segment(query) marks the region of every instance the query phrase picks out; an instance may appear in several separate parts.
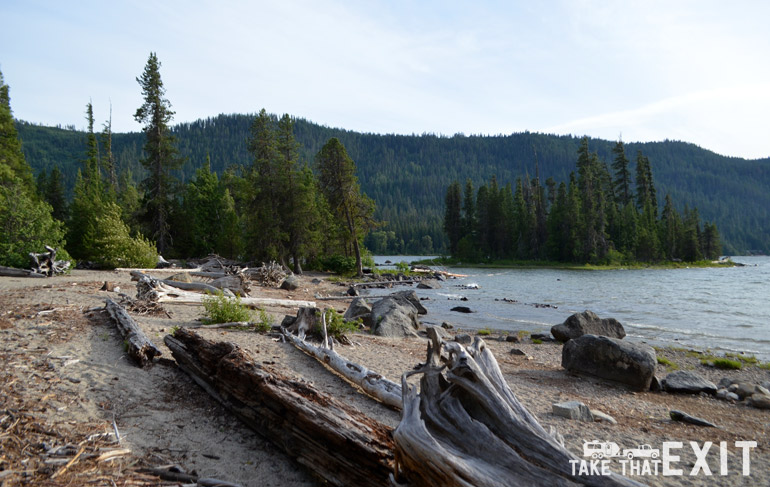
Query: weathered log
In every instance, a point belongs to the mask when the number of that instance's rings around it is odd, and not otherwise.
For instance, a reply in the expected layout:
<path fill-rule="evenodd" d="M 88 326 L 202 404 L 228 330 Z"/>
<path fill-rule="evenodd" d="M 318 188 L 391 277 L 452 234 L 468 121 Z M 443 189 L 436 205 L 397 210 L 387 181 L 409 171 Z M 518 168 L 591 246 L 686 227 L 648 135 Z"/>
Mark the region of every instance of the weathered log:
<path fill-rule="evenodd" d="M 265 364 L 260 365 L 247 353 L 232 343 L 208 341 L 191 331 L 181 329 L 165 337 L 165 341 L 182 370 L 187 373 L 204 389 L 255 431 L 271 441 L 280 449 L 332 485 L 381 486 L 387 485 L 393 461 L 391 429 L 368 417 L 349 405 L 317 390 L 308 383 L 290 378 Z"/>
<path fill-rule="evenodd" d="M 43 278 L 47 277 L 46 275 L 41 273 L 35 272 L 31 270 L 0 266 L 0 276 L 11 277 L 32 277 Z"/>
<path fill-rule="evenodd" d="M 137 297 L 141 299 L 146 299 L 150 301 L 165 302 L 170 302 L 184 304 L 202 304 L 208 296 L 199 293 L 189 292 L 170 286 L 162 281 L 145 275 L 137 284 Z M 311 301 L 265 298 L 244 297 L 239 299 L 242 305 L 257 308 L 267 306 L 274 306 L 294 308 L 305 306 L 315 307 L 315 302 Z"/>
<path fill-rule="evenodd" d="M 185 282 L 168 279 L 158 279 L 147 275 L 140 271 L 135 270 L 130 272 L 133 281 L 138 281 L 144 277 L 148 278 L 178 289 L 185 290 L 200 291 L 215 294 L 221 291 L 221 288 L 216 287 L 206 283 L 200 282 Z"/>
<path fill-rule="evenodd" d="M 142 367 L 152 364 L 153 358 L 163 353 L 148 338 L 122 306 L 108 298 L 105 307 L 108 313 L 115 323 L 124 338 L 127 348 L 127 353 L 131 357 Z"/>
<path fill-rule="evenodd" d="M 364 366 L 350 361 L 336 352 L 325 338 L 321 346 L 316 347 L 305 340 L 293 335 L 287 329 L 282 329 L 283 334 L 294 346 L 328 366 L 347 380 L 359 386 L 366 393 L 383 403 L 397 409 L 402 409 L 402 395 L 401 386 L 368 369 Z"/>
<path fill-rule="evenodd" d="M 35 273 L 50 276 L 63 273 L 67 271 L 71 265 L 71 261 L 60 260 L 56 260 L 56 255 L 59 250 L 46 245 L 45 248 L 48 252 L 38 253 L 30 252 L 29 255 L 33 263 L 32 270 Z"/>
<path fill-rule="evenodd" d="M 614 474 L 607 476 L 582 476 L 573 474 L 572 463 L 581 459 L 568 451 L 556 437 L 544 430 L 537 420 L 517 399 L 505 381 L 495 358 L 478 336 L 473 344 L 465 347 L 455 342 L 443 343 L 434 332 L 428 350 L 428 359 L 422 369 L 402 375 L 403 405 L 402 419 L 394 434 L 396 449 L 396 481 L 416 486 L 450 485 L 463 486 L 507 486 L 511 485 L 550 486 L 590 485 L 595 486 L 639 486 L 637 482 Z M 420 393 L 405 380 L 414 373 L 423 374 L 420 381 Z"/>

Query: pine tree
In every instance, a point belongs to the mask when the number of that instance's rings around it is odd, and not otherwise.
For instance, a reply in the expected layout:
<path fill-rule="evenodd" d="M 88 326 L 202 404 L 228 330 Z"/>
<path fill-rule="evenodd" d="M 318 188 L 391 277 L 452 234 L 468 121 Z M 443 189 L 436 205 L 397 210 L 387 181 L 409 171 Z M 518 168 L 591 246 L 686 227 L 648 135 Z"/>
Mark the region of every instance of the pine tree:
<path fill-rule="evenodd" d="M 30 252 L 43 252 L 45 244 L 60 249 L 58 256 L 63 259 L 67 259 L 69 254 L 61 248 L 65 245 L 62 223 L 52 218 L 50 205 L 42 201 L 36 191 L 35 184 L 31 169 L 24 158 L 12 114 L 10 104 L 9 88 L 0 71 L 0 265 L 18 267 L 28 267 Z"/>
<path fill-rule="evenodd" d="M 176 139 L 171 134 L 169 126 L 174 114 L 170 103 L 165 97 L 165 91 L 160 73 L 160 63 L 155 53 L 151 53 L 141 76 L 136 79 L 142 89 L 144 103 L 136 111 L 134 117 L 137 122 L 144 124 L 143 131 L 146 137 L 144 148 L 145 157 L 140 161 L 147 170 L 148 176 L 142 183 L 144 194 L 144 218 L 157 242 L 159 251 L 162 255 L 170 246 L 170 235 L 169 218 L 172 211 L 176 180 L 172 175 L 172 171 L 181 167 L 184 162 L 174 144 Z"/>
<path fill-rule="evenodd" d="M 462 228 L 461 213 L 462 197 L 460 183 L 455 180 L 449 187 L 446 194 L 445 201 L 444 229 L 449 239 L 449 247 L 450 255 L 456 256 L 460 240 L 462 237 Z"/>
<path fill-rule="evenodd" d="M 46 202 L 50 204 L 52 208 L 52 216 L 56 219 L 63 222 L 67 221 L 68 215 L 68 205 L 62 180 L 62 174 L 58 166 L 54 166 L 47 180 L 44 190 L 43 196 Z"/>
<path fill-rule="evenodd" d="M 101 139 L 105 154 L 101 159 L 101 164 L 107 176 L 107 180 L 113 200 L 118 192 L 118 183 L 116 166 L 112 150 L 112 106 L 110 102 L 110 116 L 103 126 L 103 130 L 101 134 Z"/>
<path fill-rule="evenodd" d="M 613 182 L 616 195 L 616 200 L 619 206 L 622 207 L 632 202 L 633 196 L 631 188 L 631 177 L 629 167 L 629 161 L 626 156 L 623 142 L 619 140 L 613 149 L 614 158 L 612 166 L 615 173 L 615 178 Z"/>
<path fill-rule="evenodd" d="M 328 203 L 331 211 L 344 229 L 344 244 L 352 246 L 356 261 L 357 274 L 362 277 L 363 271 L 360 241 L 368 230 L 374 226 L 373 214 L 374 210 L 374 205 L 373 201 L 361 193 L 356 173 L 356 167 L 354 161 L 350 158 L 341 142 L 336 138 L 331 138 L 321 149 L 316 157 L 316 163 L 319 175 L 319 183 L 321 191 Z"/>

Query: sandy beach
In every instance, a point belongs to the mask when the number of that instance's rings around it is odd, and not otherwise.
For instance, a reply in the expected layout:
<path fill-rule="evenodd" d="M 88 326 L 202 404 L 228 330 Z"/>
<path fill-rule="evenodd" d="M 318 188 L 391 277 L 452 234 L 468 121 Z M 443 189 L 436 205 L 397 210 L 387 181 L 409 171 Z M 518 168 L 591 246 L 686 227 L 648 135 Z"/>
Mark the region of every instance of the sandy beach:
<path fill-rule="evenodd" d="M 180 485 L 185 482 L 162 481 L 140 472 L 140 468 L 178 465 L 181 471 L 249 486 L 307 486 L 323 484 L 257 434 L 249 430 L 175 367 L 162 338 L 175 327 L 198 326 L 204 308 L 196 305 L 163 304 L 170 316 L 137 314 L 132 317 L 163 352 L 163 361 L 145 370 L 132 365 L 123 351 L 122 338 L 103 312 L 87 310 L 104 305 L 105 297 L 117 298 L 116 291 L 101 291 L 106 281 L 133 297 L 136 288 L 127 272 L 75 271 L 68 275 L 44 279 L 0 278 L 0 486 L 23 485 Z M 770 412 L 704 395 L 639 392 L 600 379 L 569 374 L 561 366 L 561 345 L 556 343 L 507 342 L 501 333 L 484 336 L 513 392 L 546 428 L 553 427 L 564 437 L 567 448 L 582 459 L 584 441 L 613 441 L 625 449 L 647 444 L 660 449 L 665 442 L 682 442 L 682 447 L 672 452 L 680 458 L 669 466 L 683 473 L 667 476 L 640 471 L 632 478 L 649 485 L 766 485 L 770 476 Z M 251 353 L 255 360 L 269 364 L 355 406 L 359 410 L 395 429 L 401 413 L 379 404 L 288 343 L 251 331 L 197 328 L 207 339 L 234 342 Z M 425 358 L 426 339 L 387 339 L 359 333 L 350 336 L 354 345 L 337 348 L 339 353 L 395 381 Z M 729 372 L 701 365 L 698 354 L 678 349 L 657 351 L 680 369 L 694 371 L 715 383 L 724 377 L 758 384 L 770 380 L 770 372 L 751 364 Z M 253 286 L 252 296 L 312 300 L 318 295 L 341 295 L 346 288 L 327 279 L 329 275 L 309 273 L 300 277 L 301 287 L 293 292 Z M 553 403 L 577 400 L 614 418 L 618 424 L 577 422 L 553 415 Z M 668 415 L 674 408 L 717 424 L 715 429 L 672 421 Z M 694 476 L 690 474 L 699 462 L 691 442 L 700 450 L 707 441 L 713 443 L 705 457 L 711 476 L 700 467 Z M 332 307 L 343 313 L 350 300 L 317 301 L 320 307 Z M 267 308 L 276 323 L 296 309 Z M 727 474 L 722 476 L 719 443 L 725 441 Z M 757 442 L 748 452 L 749 474 L 743 449 L 735 445 L 742 441 Z M 673 367 L 659 364 L 656 376 L 663 378 Z M 615 458 L 609 467 L 620 474 L 623 464 Z M 73 453 L 56 455 L 56 448 L 69 445 Z M 156 274 L 165 278 L 175 272 Z M 117 428 L 121 442 L 113 437 Z M 525 355 L 511 354 L 513 348 Z M 100 459 L 106 452 L 114 456 Z"/>

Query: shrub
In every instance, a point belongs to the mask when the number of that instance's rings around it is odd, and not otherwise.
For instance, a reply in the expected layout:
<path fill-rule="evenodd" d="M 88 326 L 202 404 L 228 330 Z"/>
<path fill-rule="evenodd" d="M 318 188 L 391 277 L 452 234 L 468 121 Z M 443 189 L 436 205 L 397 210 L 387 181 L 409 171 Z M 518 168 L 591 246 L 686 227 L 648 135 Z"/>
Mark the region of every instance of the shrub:
<path fill-rule="evenodd" d="M 535 344 L 541 344 L 544 342 L 540 339 L 539 339 L 535 338 L 537 339 L 532 339 L 532 343 Z"/>
<path fill-rule="evenodd" d="M 157 264 L 158 256 L 154 244 L 140 235 L 131 238 L 127 224 L 122 221 L 120 208 L 115 203 L 107 203 L 103 210 L 103 214 L 95 218 L 93 225 L 91 225 L 83 238 L 83 247 L 84 259 L 92 261 L 100 267 L 106 268 L 127 267 L 153 267 Z"/>
<path fill-rule="evenodd" d="M 206 324 L 210 324 L 249 321 L 251 318 L 251 313 L 247 307 L 241 303 L 240 295 L 234 299 L 225 296 L 221 290 L 216 293 L 206 296 L 203 300 L 204 311 L 206 316 L 203 321 Z"/>
<path fill-rule="evenodd" d="M 258 320 L 255 324 L 255 330 L 258 332 L 265 332 L 270 331 L 273 325 L 273 318 L 263 309 L 259 309 L 259 314 Z"/>
<path fill-rule="evenodd" d="M 333 309 L 326 310 L 327 332 L 328 336 L 332 337 L 338 341 L 343 342 L 347 340 L 345 334 L 349 332 L 354 332 L 358 330 L 361 320 L 359 320 L 352 322 L 344 320 L 343 316 Z M 323 323 L 319 320 L 317 332 L 320 336 L 323 336 Z M 320 318 L 323 319 L 323 314 Z"/>
<path fill-rule="evenodd" d="M 354 257 L 347 257 L 340 255 L 333 255 L 321 259 L 320 262 L 323 269 L 338 274 L 351 274 L 356 271 L 356 261 Z"/>
<path fill-rule="evenodd" d="M 729 370 L 737 370 L 742 368 L 742 363 L 738 361 L 725 358 L 718 358 L 714 359 L 712 364 L 715 368 Z"/>

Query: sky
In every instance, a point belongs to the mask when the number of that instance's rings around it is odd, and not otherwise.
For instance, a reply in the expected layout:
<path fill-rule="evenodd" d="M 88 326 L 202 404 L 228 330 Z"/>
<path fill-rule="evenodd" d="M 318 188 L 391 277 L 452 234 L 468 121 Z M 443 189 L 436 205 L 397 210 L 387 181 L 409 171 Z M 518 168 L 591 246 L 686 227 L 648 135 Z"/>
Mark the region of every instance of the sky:
<path fill-rule="evenodd" d="M 286 113 L 327 126 L 372 133 L 498 135 L 524 131 L 596 137 L 627 142 L 673 140 L 690 142 L 723 155 L 751 158 L 770 157 L 770 1 L 648 1 L 566 0 L 521 1 L 315 0 L 241 1 L 62 1 L 4 0 L 0 2 L 0 70 L 10 88 L 13 116 L 28 122 L 86 128 L 85 105 L 92 101 L 98 129 L 111 115 L 114 132 L 140 131 L 142 126 L 132 118 L 143 99 L 137 81 L 151 52 L 157 53 L 167 96 L 175 112 L 174 124 L 227 113 Z"/>

